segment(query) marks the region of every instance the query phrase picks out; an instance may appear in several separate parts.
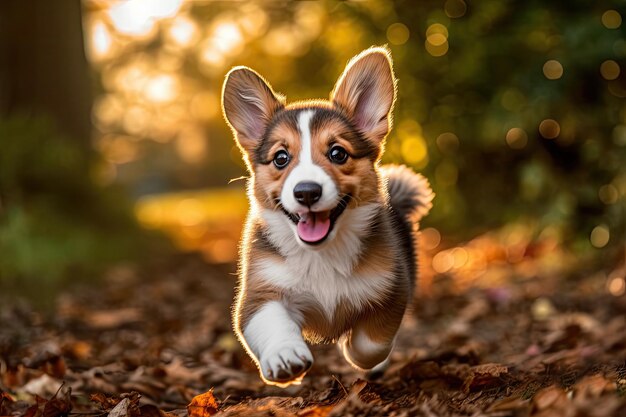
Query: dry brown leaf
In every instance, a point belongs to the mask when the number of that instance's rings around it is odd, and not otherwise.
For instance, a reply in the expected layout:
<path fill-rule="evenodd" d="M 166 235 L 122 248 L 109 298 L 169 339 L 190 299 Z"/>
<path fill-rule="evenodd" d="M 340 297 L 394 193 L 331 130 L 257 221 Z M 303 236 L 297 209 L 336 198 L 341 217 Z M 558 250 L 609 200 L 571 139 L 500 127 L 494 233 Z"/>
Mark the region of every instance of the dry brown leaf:
<path fill-rule="evenodd" d="M 335 406 L 314 406 L 306 409 L 298 413 L 298 417 L 324 417 L 328 416 L 331 411 Z"/>
<path fill-rule="evenodd" d="M 10 415 L 11 413 L 10 408 L 15 402 L 15 401 L 8 393 L 1 391 L 0 392 L 0 416 Z"/>
<path fill-rule="evenodd" d="M 564 390 L 554 385 L 552 385 L 537 392 L 533 398 L 533 402 L 537 410 L 541 411 L 550 408 L 563 408 L 568 401 L 567 396 Z"/>
<path fill-rule="evenodd" d="M 512 397 L 508 397 L 500 399 L 496 401 L 489 406 L 486 411 L 489 412 L 507 411 L 518 410 L 522 409 L 528 406 L 528 400 L 524 400 L 517 396 Z"/>
<path fill-rule="evenodd" d="M 612 392 L 616 390 L 617 386 L 616 382 L 609 380 L 602 375 L 598 374 L 595 375 L 587 376 L 576 383 L 574 387 L 575 397 L 585 397 L 596 398 L 607 392 Z"/>
<path fill-rule="evenodd" d="M 58 380 L 53 378 L 46 374 L 42 374 L 41 376 L 30 381 L 24 385 L 21 389 L 21 391 L 31 394 L 38 395 L 43 398 L 50 397 L 57 393 L 63 384 L 62 382 Z"/>
<path fill-rule="evenodd" d="M 47 401 L 43 409 L 43 417 L 54 417 L 67 416 L 72 409 L 71 396 L 71 387 L 63 387 L 63 385 L 51 400 Z"/>
<path fill-rule="evenodd" d="M 353 383 L 347 396 L 329 412 L 328 416 L 335 416 L 339 417 L 345 415 L 345 410 L 352 406 L 360 406 L 364 403 L 360 398 L 360 394 L 367 385 L 367 381 L 362 380 L 358 380 Z"/>
<path fill-rule="evenodd" d="M 129 408 L 130 410 L 131 402 L 129 398 L 128 398 L 124 398 L 109 412 L 108 417 L 130 417 Z"/>
<path fill-rule="evenodd" d="M 493 385 L 499 382 L 501 375 L 508 373 L 508 368 L 507 366 L 495 363 L 488 363 L 475 366 L 471 368 L 463 384 L 463 391 L 468 392 L 471 390 L 483 387 L 487 385 Z"/>
<path fill-rule="evenodd" d="M 121 308 L 114 310 L 110 310 L 92 311 L 83 317 L 84 322 L 95 328 L 102 329 L 113 329 L 123 325 L 139 322 L 142 317 L 142 311 L 136 308 Z"/>
<path fill-rule="evenodd" d="M 187 407 L 188 412 L 190 417 L 210 417 L 218 412 L 219 406 L 213 394 L 213 389 L 212 389 L 202 394 L 195 396 Z"/>

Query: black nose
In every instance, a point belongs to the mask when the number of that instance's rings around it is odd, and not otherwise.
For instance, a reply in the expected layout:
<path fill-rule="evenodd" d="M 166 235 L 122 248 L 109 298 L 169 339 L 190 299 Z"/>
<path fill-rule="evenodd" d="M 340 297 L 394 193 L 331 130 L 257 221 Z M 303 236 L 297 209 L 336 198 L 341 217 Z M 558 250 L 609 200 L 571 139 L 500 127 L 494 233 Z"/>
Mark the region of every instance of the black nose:
<path fill-rule="evenodd" d="M 300 203 L 309 207 L 319 200 L 322 194 L 322 186 L 314 182 L 299 182 L 294 188 L 294 195 L 296 200 Z"/>

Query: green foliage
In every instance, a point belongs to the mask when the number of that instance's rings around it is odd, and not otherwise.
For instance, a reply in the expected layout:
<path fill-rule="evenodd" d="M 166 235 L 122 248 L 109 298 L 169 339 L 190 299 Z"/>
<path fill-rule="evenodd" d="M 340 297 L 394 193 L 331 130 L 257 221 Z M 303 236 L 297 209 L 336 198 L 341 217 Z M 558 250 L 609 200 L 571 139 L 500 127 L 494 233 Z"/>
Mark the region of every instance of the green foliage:
<path fill-rule="evenodd" d="M 129 202 L 119 190 L 106 189 L 93 184 L 90 173 L 97 160 L 89 148 L 58 134 L 48 119 L 27 117 L 14 117 L 0 121 L 0 283 L 3 287 L 42 291 L 65 281 L 91 278 L 106 262 L 117 261 L 136 254 L 141 246 L 140 234 L 132 219 Z"/>

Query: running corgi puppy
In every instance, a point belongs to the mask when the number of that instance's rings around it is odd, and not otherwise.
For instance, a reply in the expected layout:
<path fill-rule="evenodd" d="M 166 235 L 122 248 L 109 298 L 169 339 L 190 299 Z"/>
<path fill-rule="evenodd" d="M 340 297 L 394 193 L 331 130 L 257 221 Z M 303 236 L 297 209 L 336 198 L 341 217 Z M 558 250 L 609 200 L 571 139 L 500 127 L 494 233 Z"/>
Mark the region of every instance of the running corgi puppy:
<path fill-rule="evenodd" d="M 392 123 L 392 111 L 396 94 L 396 83 L 389 51 L 383 47 L 371 47 L 352 59 L 338 80 L 328 100 L 314 100 L 286 104 L 285 96 L 275 93 L 264 78 L 247 67 L 235 67 L 226 75 L 222 95 L 223 112 L 246 161 L 250 174 L 248 189 L 250 208 L 240 248 L 239 283 L 233 314 L 234 328 L 242 344 L 256 363 L 265 382 L 283 387 L 301 380 L 314 361 L 308 344 L 338 342 L 347 361 L 361 370 L 382 369 L 389 355 L 404 313 L 412 298 L 417 269 L 416 264 L 417 222 L 430 211 L 433 194 L 426 179 L 404 166 L 379 166 L 384 144 Z"/>

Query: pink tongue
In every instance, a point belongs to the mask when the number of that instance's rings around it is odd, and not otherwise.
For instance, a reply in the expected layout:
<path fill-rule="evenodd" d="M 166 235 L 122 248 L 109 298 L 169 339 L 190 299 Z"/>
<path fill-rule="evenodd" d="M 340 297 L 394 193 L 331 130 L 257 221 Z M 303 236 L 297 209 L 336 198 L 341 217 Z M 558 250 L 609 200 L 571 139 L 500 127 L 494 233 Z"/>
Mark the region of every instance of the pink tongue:
<path fill-rule="evenodd" d="M 330 219 L 327 217 L 322 220 L 321 216 L 315 213 L 309 213 L 309 215 L 305 221 L 300 221 L 297 226 L 297 231 L 299 236 L 303 241 L 310 242 L 316 242 L 321 240 L 328 234 L 330 227 Z"/>

